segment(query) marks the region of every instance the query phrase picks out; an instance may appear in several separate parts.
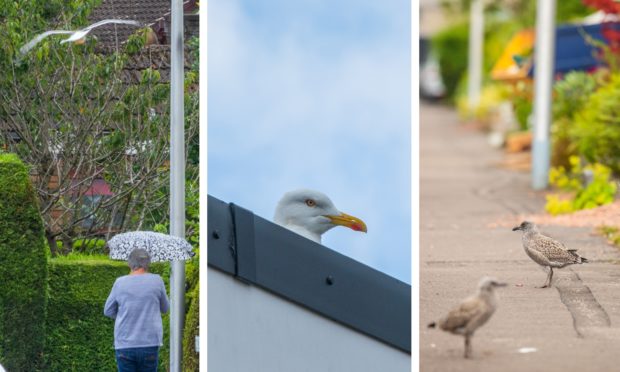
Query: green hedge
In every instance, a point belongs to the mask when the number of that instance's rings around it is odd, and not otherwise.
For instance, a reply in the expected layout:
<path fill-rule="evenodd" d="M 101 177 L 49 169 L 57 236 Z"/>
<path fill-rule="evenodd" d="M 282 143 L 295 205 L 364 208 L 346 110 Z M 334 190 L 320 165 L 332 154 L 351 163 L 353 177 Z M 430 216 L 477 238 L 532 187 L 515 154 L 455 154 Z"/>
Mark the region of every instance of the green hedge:
<path fill-rule="evenodd" d="M 195 339 L 199 334 L 199 282 L 187 295 L 188 299 L 192 299 L 189 303 L 185 320 L 183 347 L 183 371 L 189 372 L 192 371 L 199 372 L 199 357 L 196 351 Z"/>
<path fill-rule="evenodd" d="M 45 350 L 46 369 L 50 371 L 116 371 L 113 341 L 114 321 L 102 315 L 104 304 L 115 280 L 120 276 L 128 274 L 129 270 L 125 262 L 117 262 L 99 258 L 73 259 L 61 257 L 49 260 L 49 296 L 47 312 L 47 326 Z M 164 345 L 160 350 L 160 371 L 166 371 L 168 363 L 168 314 L 164 318 Z M 168 286 L 167 264 L 152 264 L 151 272 L 161 275 Z"/>
<path fill-rule="evenodd" d="M 462 76 L 466 72 L 468 57 L 468 48 L 469 22 L 463 22 L 452 25 L 433 36 L 432 43 L 433 48 L 437 54 L 442 79 L 445 85 L 448 97 L 453 97 L 456 91 L 459 82 Z"/>
<path fill-rule="evenodd" d="M 8 371 L 34 371 L 42 369 L 42 360 L 41 353 L 44 346 L 46 297 L 47 257 L 43 223 L 39 213 L 37 197 L 31 183 L 27 167 L 14 154 L 0 154 L 0 280 L 3 284 L 0 293 L 0 361 Z"/>

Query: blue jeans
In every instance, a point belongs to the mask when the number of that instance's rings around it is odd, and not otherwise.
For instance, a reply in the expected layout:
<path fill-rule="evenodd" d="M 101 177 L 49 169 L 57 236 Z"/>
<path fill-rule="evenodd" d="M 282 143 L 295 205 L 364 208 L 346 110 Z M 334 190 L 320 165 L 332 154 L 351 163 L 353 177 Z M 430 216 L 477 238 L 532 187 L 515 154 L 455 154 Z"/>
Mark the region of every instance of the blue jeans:
<path fill-rule="evenodd" d="M 158 345 L 153 347 L 132 348 L 122 349 L 116 349 L 115 351 L 118 369 L 118 372 L 156 372 L 158 367 L 158 353 L 159 349 Z"/>

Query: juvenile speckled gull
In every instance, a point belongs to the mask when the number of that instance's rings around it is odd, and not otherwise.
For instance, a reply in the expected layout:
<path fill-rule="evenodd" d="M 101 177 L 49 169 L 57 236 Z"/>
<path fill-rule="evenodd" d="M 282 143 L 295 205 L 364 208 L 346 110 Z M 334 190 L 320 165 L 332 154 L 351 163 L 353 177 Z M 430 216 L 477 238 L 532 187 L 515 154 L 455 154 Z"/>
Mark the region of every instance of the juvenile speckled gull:
<path fill-rule="evenodd" d="M 497 300 L 494 289 L 498 287 L 506 286 L 506 284 L 498 282 L 495 278 L 488 277 L 484 277 L 480 280 L 476 294 L 463 300 L 459 305 L 438 321 L 430 323 L 427 327 L 434 328 L 438 325 L 440 329 L 455 334 L 465 336 L 465 348 L 464 357 L 468 359 L 471 355 L 471 338 L 476 330 L 483 325 L 484 325 L 497 309 Z"/>
<path fill-rule="evenodd" d="M 523 246 L 526 253 L 532 260 L 540 265 L 544 268 L 548 268 L 549 272 L 545 284 L 540 288 L 546 288 L 551 286 L 553 275 L 553 268 L 562 268 L 569 265 L 586 263 L 589 261 L 578 254 L 576 249 L 568 249 L 560 242 L 551 238 L 541 234 L 535 224 L 531 222 L 525 221 L 511 230 L 516 231 L 523 231 L 522 240 Z"/>
<path fill-rule="evenodd" d="M 85 38 L 92 29 L 108 24 L 125 24 L 140 27 L 141 23 L 133 20 L 111 19 L 108 19 L 100 21 L 79 30 L 52 30 L 41 33 L 36 36 L 26 44 L 20 48 L 21 55 L 24 55 L 37 44 L 42 40 L 48 36 L 58 34 L 71 34 L 71 36 L 61 41 L 61 44 L 68 42 L 80 42 Z"/>
<path fill-rule="evenodd" d="M 285 193 L 277 205 L 274 218 L 274 222 L 318 243 L 321 243 L 321 237 L 323 233 L 336 226 L 344 226 L 356 231 L 367 232 L 366 224 L 358 218 L 339 211 L 325 194 L 317 191 L 305 189 L 300 189 Z"/>

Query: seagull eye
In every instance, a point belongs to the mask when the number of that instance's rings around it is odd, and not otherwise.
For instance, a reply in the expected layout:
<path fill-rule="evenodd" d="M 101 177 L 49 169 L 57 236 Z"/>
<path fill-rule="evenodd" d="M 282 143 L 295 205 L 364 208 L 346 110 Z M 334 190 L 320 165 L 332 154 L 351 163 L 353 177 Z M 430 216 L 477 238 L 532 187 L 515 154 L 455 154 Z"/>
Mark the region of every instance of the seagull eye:
<path fill-rule="evenodd" d="M 306 205 L 310 207 L 314 207 L 316 206 L 316 202 L 314 200 L 310 199 L 306 199 L 305 202 Z"/>

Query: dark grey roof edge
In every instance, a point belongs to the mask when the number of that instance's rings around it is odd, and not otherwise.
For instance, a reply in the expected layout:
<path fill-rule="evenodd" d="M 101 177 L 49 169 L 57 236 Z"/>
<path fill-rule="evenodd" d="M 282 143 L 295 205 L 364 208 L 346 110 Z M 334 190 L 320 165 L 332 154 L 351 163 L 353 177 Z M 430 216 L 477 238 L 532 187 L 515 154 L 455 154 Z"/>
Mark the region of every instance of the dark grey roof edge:
<path fill-rule="evenodd" d="M 258 286 L 278 296 L 286 299 L 407 353 L 411 353 L 411 286 L 392 277 L 294 233 L 233 204 L 229 204 L 208 195 L 208 237 L 207 253 L 209 265 L 246 283 Z"/>

